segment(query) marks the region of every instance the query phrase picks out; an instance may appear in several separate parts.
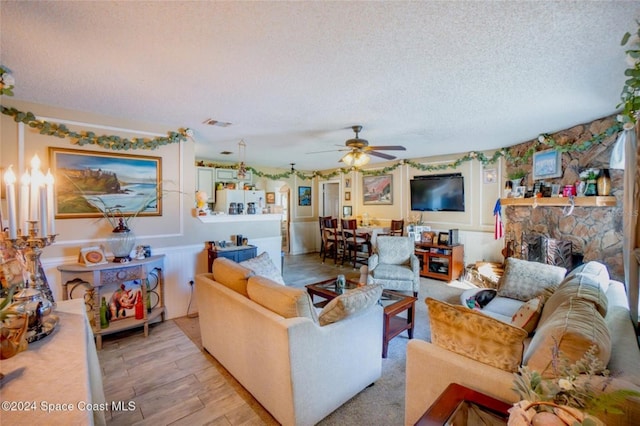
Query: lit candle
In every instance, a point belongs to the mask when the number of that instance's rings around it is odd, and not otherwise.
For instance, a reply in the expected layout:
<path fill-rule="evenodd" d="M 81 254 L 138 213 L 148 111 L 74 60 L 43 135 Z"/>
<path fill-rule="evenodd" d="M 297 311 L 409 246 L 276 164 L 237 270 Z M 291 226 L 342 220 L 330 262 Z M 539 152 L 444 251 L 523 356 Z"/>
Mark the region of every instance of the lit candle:
<path fill-rule="evenodd" d="M 40 228 L 40 237 L 46 237 L 48 232 L 47 221 L 48 221 L 47 206 L 47 189 L 43 178 L 38 189 L 39 191 Z"/>
<path fill-rule="evenodd" d="M 49 233 L 53 236 L 55 233 L 55 222 L 54 199 L 53 187 L 54 183 L 54 178 L 49 169 L 45 178 L 46 185 L 47 191 L 47 217 Z"/>
<path fill-rule="evenodd" d="M 35 154 L 31 161 L 31 181 L 30 194 L 29 217 L 30 221 L 39 221 L 39 189 L 41 181 L 40 177 L 41 173 L 39 169 L 40 165 L 40 160 L 37 154 Z"/>
<path fill-rule="evenodd" d="M 22 230 L 21 234 L 24 235 L 28 234 L 29 207 L 29 189 L 31 180 L 29 175 L 26 171 L 21 178 L 20 204 L 19 217 L 19 224 Z"/>
<path fill-rule="evenodd" d="M 15 187 L 16 177 L 12 170 L 12 166 L 10 166 L 6 173 L 5 171 L 4 179 L 6 186 L 6 193 L 8 210 L 9 232 L 9 239 L 17 239 L 16 210 Z"/>

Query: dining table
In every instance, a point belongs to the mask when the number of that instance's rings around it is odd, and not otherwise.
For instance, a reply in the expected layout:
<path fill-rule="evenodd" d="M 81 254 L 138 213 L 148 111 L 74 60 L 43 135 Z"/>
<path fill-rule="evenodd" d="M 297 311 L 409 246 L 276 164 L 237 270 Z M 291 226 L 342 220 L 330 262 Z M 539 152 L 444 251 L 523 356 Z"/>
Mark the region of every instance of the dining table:
<path fill-rule="evenodd" d="M 368 234 L 370 237 L 371 246 L 372 251 L 375 251 L 377 245 L 376 242 L 378 235 L 384 234 L 388 234 L 390 231 L 390 227 L 374 226 L 359 226 L 355 232 L 359 235 L 364 235 Z"/>

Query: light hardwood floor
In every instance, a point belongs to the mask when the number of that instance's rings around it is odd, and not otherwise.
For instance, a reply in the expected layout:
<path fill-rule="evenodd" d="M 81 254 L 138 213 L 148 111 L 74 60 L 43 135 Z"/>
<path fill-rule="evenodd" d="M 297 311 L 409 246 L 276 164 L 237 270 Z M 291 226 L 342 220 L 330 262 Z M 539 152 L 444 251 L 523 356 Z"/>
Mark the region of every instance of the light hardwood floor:
<path fill-rule="evenodd" d="M 103 383 L 107 401 L 134 401 L 135 407 L 132 411 L 107 413 L 107 424 L 112 425 L 213 425 L 217 426 L 240 425 L 278 425 L 273 418 L 215 359 L 202 349 L 197 317 L 180 317 L 150 326 L 149 337 L 145 338 L 141 328 L 103 337 L 103 349 L 98 353 L 103 373 Z M 359 271 L 348 266 L 334 266 L 333 261 L 328 259 L 324 265 L 317 253 L 285 257 L 284 279 L 287 285 L 300 287 L 341 273 L 350 278 L 358 278 Z"/>

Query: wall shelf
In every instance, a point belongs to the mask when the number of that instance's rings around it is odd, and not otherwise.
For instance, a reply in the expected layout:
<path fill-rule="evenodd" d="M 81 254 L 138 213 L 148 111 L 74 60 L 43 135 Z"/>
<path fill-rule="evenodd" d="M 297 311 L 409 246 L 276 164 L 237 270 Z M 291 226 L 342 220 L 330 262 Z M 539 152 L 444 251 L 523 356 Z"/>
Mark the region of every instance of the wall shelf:
<path fill-rule="evenodd" d="M 538 206 L 559 206 L 561 207 L 570 205 L 569 198 L 563 197 L 544 197 L 542 198 L 501 198 L 500 201 L 502 206 L 521 206 L 532 207 L 534 204 Z M 586 207 L 614 207 L 618 204 L 615 196 L 586 196 L 584 197 L 574 197 L 574 202 L 575 206 Z"/>

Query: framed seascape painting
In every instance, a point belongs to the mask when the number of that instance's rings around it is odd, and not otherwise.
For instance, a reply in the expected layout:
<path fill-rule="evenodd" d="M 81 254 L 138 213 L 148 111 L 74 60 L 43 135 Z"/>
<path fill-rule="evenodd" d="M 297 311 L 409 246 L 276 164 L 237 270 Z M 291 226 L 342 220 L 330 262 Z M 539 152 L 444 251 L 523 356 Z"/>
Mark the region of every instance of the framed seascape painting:
<path fill-rule="evenodd" d="M 309 186 L 301 186 L 299 187 L 298 188 L 298 205 L 301 206 L 311 206 L 311 187 Z"/>
<path fill-rule="evenodd" d="M 393 176 L 389 174 L 385 175 L 375 176 L 363 176 L 363 204 L 368 205 L 389 205 L 393 204 L 393 195 L 392 191 L 393 187 Z"/>
<path fill-rule="evenodd" d="M 55 179 L 54 209 L 56 219 L 102 217 L 106 215 L 139 216 L 162 216 L 161 183 L 162 170 L 160 157 L 155 157 L 53 148 L 49 148 L 50 166 Z"/>
<path fill-rule="evenodd" d="M 534 180 L 552 178 L 563 176 L 562 175 L 561 153 L 553 149 L 537 152 L 533 154 L 533 159 L 532 176 Z"/>

